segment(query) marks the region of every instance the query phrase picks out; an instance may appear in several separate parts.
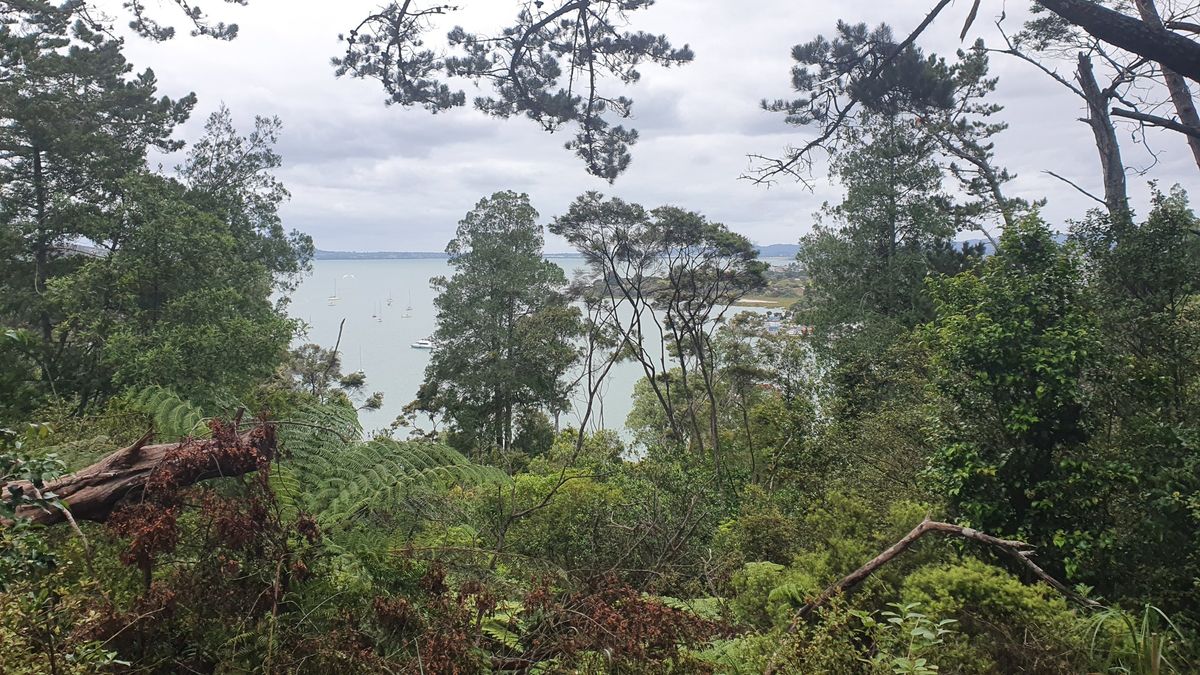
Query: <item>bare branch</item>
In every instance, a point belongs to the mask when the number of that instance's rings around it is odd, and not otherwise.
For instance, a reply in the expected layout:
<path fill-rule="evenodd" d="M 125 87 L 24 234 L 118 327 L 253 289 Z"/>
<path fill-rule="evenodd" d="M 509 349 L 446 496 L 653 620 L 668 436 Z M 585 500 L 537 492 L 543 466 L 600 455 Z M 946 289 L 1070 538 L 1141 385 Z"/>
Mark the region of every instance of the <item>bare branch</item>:
<path fill-rule="evenodd" d="M 1107 203 L 1102 199 L 1089 192 L 1070 180 L 1052 171 L 1046 170 L 1042 172 L 1066 183 L 1087 197 L 1103 205 L 1107 206 Z"/>
<path fill-rule="evenodd" d="M 1119 108 L 1113 108 L 1110 113 L 1114 116 L 1135 120 L 1147 124 L 1172 130 L 1186 135 L 1190 137 L 1200 139 L 1200 128 L 1181 123 L 1176 120 L 1131 110 Z"/>

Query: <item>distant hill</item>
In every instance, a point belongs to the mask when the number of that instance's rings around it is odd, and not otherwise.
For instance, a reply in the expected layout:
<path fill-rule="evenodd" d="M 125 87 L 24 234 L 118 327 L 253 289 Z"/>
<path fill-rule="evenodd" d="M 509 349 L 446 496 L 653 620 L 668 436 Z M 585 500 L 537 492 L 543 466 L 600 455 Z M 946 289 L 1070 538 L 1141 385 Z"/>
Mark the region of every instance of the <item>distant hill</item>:
<path fill-rule="evenodd" d="M 403 252 L 375 251 L 330 251 L 317 249 L 315 253 L 315 260 L 351 260 L 374 259 L 443 259 L 447 257 L 444 252 Z"/>
<path fill-rule="evenodd" d="M 397 251 L 333 251 L 317 249 L 314 256 L 316 260 L 363 260 L 386 259 L 447 259 L 448 255 L 443 252 Z M 571 258 L 580 257 L 578 253 L 571 252 L 567 253 L 546 253 L 545 258 Z"/>
<path fill-rule="evenodd" d="M 759 257 L 779 257 L 794 258 L 801 247 L 797 244 L 771 244 L 758 247 Z"/>

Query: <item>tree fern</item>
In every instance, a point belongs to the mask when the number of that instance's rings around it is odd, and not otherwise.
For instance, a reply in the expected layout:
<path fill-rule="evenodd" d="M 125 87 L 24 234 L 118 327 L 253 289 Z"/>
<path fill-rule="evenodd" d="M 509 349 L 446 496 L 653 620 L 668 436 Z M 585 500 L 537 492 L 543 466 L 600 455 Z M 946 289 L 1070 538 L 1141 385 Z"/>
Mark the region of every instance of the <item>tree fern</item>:
<path fill-rule="evenodd" d="M 170 389 L 154 385 L 132 393 L 129 398 L 130 405 L 136 410 L 146 413 L 151 417 L 156 437 L 164 443 L 190 437 L 205 437 L 210 432 L 205 422 L 205 416 L 198 406 L 183 399 Z"/>
<path fill-rule="evenodd" d="M 481 622 L 480 629 L 482 633 L 506 648 L 516 653 L 520 653 L 524 650 L 521 639 L 528 626 L 520 616 L 524 611 L 523 603 L 511 600 L 501 600 L 496 606 Z"/>
<path fill-rule="evenodd" d="M 398 441 L 391 439 L 377 439 L 368 442 L 351 445 L 335 455 L 328 454 L 313 458 L 309 466 L 319 469 L 324 479 L 315 496 L 317 511 L 323 522 L 333 523 L 369 510 L 384 510 L 400 506 L 416 490 L 459 484 L 480 484 L 507 480 L 506 474 L 493 467 L 473 463 L 456 450 L 444 445 L 420 441 Z"/>
<path fill-rule="evenodd" d="M 285 457 L 300 466 L 299 471 L 304 472 L 306 464 L 313 459 L 329 456 L 360 440 L 362 431 L 357 412 L 351 404 L 338 402 L 324 404 L 315 402 L 300 406 L 278 422 L 278 438 Z"/>
<path fill-rule="evenodd" d="M 384 438 L 363 442 L 356 412 L 352 405 L 335 402 L 304 406 L 279 423 L 279 433 L 284 459 L 272 479 L 283 504 L 314 513 L 323 524 L 328 526 L 369 510 L 403 508 L 403 502 L 421 489 L 435 489 L 453 484 L 476 484 L 507 480 L 507 475 L 493 467 L 473 463 L 460 453 L 444 445 L 422 441 L 400 441 Z"/>
<path fill-rule="evenodd" d="M 454 484 L 480 484 L 507 480 L 507 475 L 494 467 L 476 464 L 449 446 L 422 441 L 401 441 L 385 438 L 364 442 L 357 411 L 348 401 L 312 402 L 300 405 L 276 421 L 280 446 L 280 460 L 273 468 L 269 482 L 285 514 L 293 515 L 302 510 L 315 514 L 324 525 L 330 525 L 369 510 L 399 508 L 417 491 L 442 488 Z M 130 395 L 130 405 L 152 417 L 157 437 L 166 441 L 208 434 L 204 413 L 196 406 L 164 387 L 152 386 Z"/>

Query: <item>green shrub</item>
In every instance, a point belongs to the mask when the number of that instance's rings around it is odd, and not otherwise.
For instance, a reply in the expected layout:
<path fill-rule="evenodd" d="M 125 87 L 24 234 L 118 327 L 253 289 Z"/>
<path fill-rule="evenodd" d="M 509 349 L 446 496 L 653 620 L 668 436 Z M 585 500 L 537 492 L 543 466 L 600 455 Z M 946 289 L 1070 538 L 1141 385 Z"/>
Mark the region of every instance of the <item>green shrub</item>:
<path fill-rule="evenodd" d="M 798 550 L 798 529 L 796 523 L 779 508 L 760 487 L 752 486 L 743 492 L 738 516 L 722 521 L 714 536 L 713 543 L 714 551 L 721 557 L 738 566 L 747 562 L 766 561 L 782 564 L 788 564 Z"/>
<path fill-rule="evenodd" d="M 905 579 L 900 593 L 903 603 L 918 603 L 928 615 L 957 620 L 956 633 L 946 638 L 940 661 L 943 673 L 1018 672 L 1035 673 L 1080 672 L 1086 659 L 1082 630 L 1083 622 L 1056 591 L 1042 584 L 1027 585 L 1002 569 L 973 558 L 965 558 L 961 562 L 928 566 L 914 572 Z"/>

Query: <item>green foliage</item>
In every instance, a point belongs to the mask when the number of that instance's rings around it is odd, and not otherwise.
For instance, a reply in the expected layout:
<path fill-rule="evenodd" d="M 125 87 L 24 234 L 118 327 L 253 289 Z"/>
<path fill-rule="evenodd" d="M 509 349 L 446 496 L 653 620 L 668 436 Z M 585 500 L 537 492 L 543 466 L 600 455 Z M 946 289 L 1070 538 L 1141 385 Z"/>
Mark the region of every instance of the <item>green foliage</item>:
<path fill-rule="evenodd" d="M 280 444 L 287 456 L 302 464 L 310 457 L 324 454 L 333 455 L 360 438 L 362 430 L 357 411 L 346 400 L 323 403 L 308 400 L 288 407 L 281 421 L 279 433 Z"/>
<path fill-rule="evenodd" d="M 940 650 L 939 663 L 958 672 L 1077 672 L 1085 667 L 1087 656 L 1083 640 L 1084 618 L 1076 615 L 1057 592 L 1043 584 L 1025 584 L 1004 570 L 971 557 L 960 561 L 922 567 L 906 577 L 901 584 L 900 596 L 905 604 L 917 604 L 930 615 L 956 620 L 955 633 L 945 638 L 945 644 Z"/>
<path fill-rule="evenodd" d="M 783 565 L 767 562 L 749 562 L 732 577 L 731 583 L 736 595 L 730 605 L 734 618 L 743 623 L 762 628 L 788 625 L 795 611 L 804 605 L 806 595 L 821 591 L 818 580 L 808 571 L 788 568 Z"/>
<path fill-rule="evenodd" d="M 0 424 L 14 424 L 25 419 L 43 401 L 45 393 L 41 384 L 42 371 L 39 367 L 37 357 L 39 346 L 37 338 L 29 331 L 5 329 L 0 332 L 0 363 L 4 364 L 0 369 Z"/>
<path fill-rule="evenodd" d="M 510 650 L 518 652 L 522 651 L 521 636 L 526 628 L 526 623 L 520 615 L 525 611 L 522 603 L 514 601 L 505 601 L 498 604 L 494 611 L 481 623 L 480 629 L 483 634 Z"/>
<path fill-rule="evenodd" d="M 323 401 L 330 401 L 337 397 L 360 397 L 366 385 L 366 375 L 362 370 L 343 374 L 340 354 L 331 349 L 326 349 L 314 343 L 306 343 L 291 350 L 288 358 L 277 374 L 283 386 L 304 392 Z M 377 410 L 383 405 L 383 392 L 375 392 L 366 397 L 359 410 Z"/>
<path fill-rule="evenodd" d="M 1084 262 L 1092 278 L 1088 297 L 1098 316 L 1101 355 L 1090 375 L 1097 393 L 1091 407 L 1098 420 L 1091 445 L 1094 456 L 1111 467 L 1103 503 L 1110 524 L 1102 546 L 1093 548 L 1083 567 L 1110 571 L 1086 580 L 1107 594 L 1154 603 L 1168 612 L 1197 621 L 1194 597 L 1200 575 L 1200 550 L 1193 534 L 1199 522 L 1190 504 L 1200 503 L 1200 447 L 1196 424 L 1200 409 L 1200 283 L 1195 272 L 1200 262 L 1200 222 L 1188 207 L 1185 193 L 1177 188 L 1166 194 L 1156 194 L 1150 214 L 1140 223 L 1130 219 L 1110 219 L 1096 215 L 1076 225 L 1071 234 L 1085 252 Z"/>
<path fill-rule="evenodd" d="M 35 3 L 7 9 L 0 38 L 0 51 L 15 56 L 0 65 L 0 230 L 0 324 L 30 338 L 17 345 L 6 339 L 0 349 L 11 355 L 0 369 L 0 388 L 15 388 L 25 413 L 46 398 L 66 398 L 88 412 L 127 386 L 168 385 L 186 397 L 210 403 L 231 388 L 240 394 L 272 371 L 296 328 L 273 303 L 272 292 L 290 289 L 292 276 L 305 270 L 312 244 L 305 236 L 283 233 L 276 210 L 287 193 L 267 172 L 280 164 L 272 149 L 279 123 L 262 123 L 247 140 L 236 135 L 227 109 L 215 115 L 182 170 L 183 184 L 146 170 L 149 150 L 176 151 L 184 145 L 170 136 L 195 105 L 194 94 L 178 100 L 158 96 L 153 71 L 135 73 L 122 54 L 122 42 L 98 26 L 82 3 Z"/>
<path fill-rule="evenodd" d="M 132 408 L 150 416 L 155 436 L 161 443 L 192 437 L 206 437 L 209 433 L 204 414 L 197 406 L 183 399 L 169 389 L 155 385 L 129 394 L 129 403 Z"/>
<path fill-rule="evenodd" d="M 1156 675 L 1160 673 L 1186 673 L 1195 663 L 1194 645 L 1190 645 L 1182 632 L 1162 610 L 1151 605 L 1145 605 L 1140 618 L 1120 609 L 1108 609 L 1097 614 L 1089 620 L 1088 649 L 1093 662 L 1101 666 L 1104 672 L 1126 673 L 1130 675 Z"/>
<path fill-rule="evenodd" d="M 707 597 L 688 599 L 681 599 L 668 596 L 657 596 L 653 599 L 670 608 L 692 613 L 701 618 L 714 621 L 721 620 L 723 608 L 723 602 L 721 598 L 715 597 Z"/>
<path fill-rule="evenodd" d="M 457 451 L 445 445 L 420 441 L 403 441 L 381 438 L 343 447 L 340 451 L 310 454 L 296 461 L 299 483 L 317 487 L 309 503 L 322 522 L 328 525 L 371 511 L 386 511 L 403 507 L 406 501 L 418 497 L 417 490 L 452 484 L 474 485 L 505 482 L 508 476 L 494 467 L 472 463 Z"/>
<path fill-rule="evenodd" d="M 524 474 L 514 477 L 512 501 L 517 509 L 537 505 L 565 478 L 569 478 L 558 489 L 544 507 L 535 511 L 511 526 L 506 538 L 510 550 L 517 553 L 542 558 L 563 569 L 577 570 L 585 575 L 601 573 L 635 552 L 626 548 L 627 535 L 615 533 L 607 524 L 611 522 L 623 523 L 628 519 L 620 512 L 628 498 L 621 486 L 609 481 L 601 481 L 579 471 L 573 471 L 560 478 L 560 473 Z"/>
<path fill-rule="evenodd" d="M 739 563 L 754 561 L 762 561 L 787 564 L 798 549 L 799 526 L 760 488 L 750 487 L 744 492 L 737 516 L 721 523 L 714 535 L 714 550 L 731 557 Z"/>
<path fill-rule="evenodd" d="M 936 421 L 940 450 L 935 460 L 936 478 L 958 517 L 988 532 L 1021 536 L 1048 553 L 1057 547 L 1067 559 L 1088 544 L 1086 531 L 1095 525 L 1093 508 L 1099 504 L 1098 495 L 1087 487 L 1095 475 L 1083 446 L 1088 439 L 1087 398 L 1083 376 L 1098 351 L 1094 322 L 1084 303 L 1082 275 L 1073 252 L 1056 243 L 1044 223 L 1031 217 L 1004 231 L 999 251 L 983 263 L 978 275 L 969 273 L 931 283 L 938 315 L 924 330 L 930 348 L 935 383 L 953 412 Z"/>
<path fill-rule="evenodd" d="M 587 260 L 587 271 L 575 281 L 580 296 L 607 334 L 623 345 L 617 355 L 637 360 L 662 414 L 665 442 L 653 444 L 671 450 L 683 446 L 711 455 L 711 469 L 718 473 L 725 471 L 719 415 L 717 371 L 714 336 L 734 302 L 764 285 L 767 265 L 757 259 L 757 251 L 747 238 L 695 212 L 669 206 L 650 209 L 591 191 L 577 198 L 566 212 L 552 223 L 550 231 L 563 237 Z"/>
<path fill-rule="evenodd" d="M 51 430 L 43 425 L 27 425 L 25 429 L 18 431 L 0 428 L 0 522 L 12 523 L 0 529 L 0 592 L 9 591 L 13 587 L 49 573 L 58 566 L 58 560 L 36 528 L 32 527 L 24 517 L 18 517 L 18 509 L 59 509 L 58 496 L 46 489 L 46 483 L 61 474 L 65 468 L 54 454 L 31 456 L 25 448 L 30 442 L 48 436 Z M 11 484 L 16 481 L 27 481 L 29 487 Z"/>
<path fill-rule="evenodd" d="M 863 659 L 878 670 L 889 670 L 893 673 L 909 675 L 930 675 L 939 672 L 939 667 L 930 662 L 929 657 L 953 630 L 950 625 L 956 623 L 954 619 L 944 619 L 936 620 L 918 610 L 922 605 L 915 603 L 888 603 L 894 610 L 886 610 L 880 613 L 881 620 L 876 620 L 872 614 L 865 612 L 851 612 L 861 620 L 865 631 L 872 635 L 877 651 L 870 659 Z"/>
<path fill-rule="evenodd" d="M 436 55 L 425 46 L 432 15 L 450 12 L 457 7 L 424 8 L 394 1 L 368 16 L 346 39 L 346 55 L 334 60 L 337 74 L 377 80 L 383 85 L 387 103 L 422 107 L 434 113 L 467 104 L 466 92 L 452 88 L 463 77 L 493 92 L 474 98 L 475 107 L 486 114 L 500 118 L 529 117 L 550 133 L 565 125 L 578 125 L 575 137 L 565 145 L 584 161 L 589 173 L 612 182 L 630 165 L 630 148 L 638 139 L 637 131 L 612 122 L 630 116 L 631 99 L 604 91 L 605 81 L 629 84 L 640 79 L 639 67 L 649 63 L 667 66 L 687 63 L 694 57 L 689 47 L 674 48 L 665 35 L 625 30 L 629 14 L 653 3 L 600 0 L 593 6 L 535 4 L 520 10 L 515 21 L 492 34 L 468 32 L 459 25 L 449 32 L 450 55 Z M 600 52 L 610 58 L 595 58 Z"/>
<path fill-rule="evenodd" d="M 182 148 L 171 136 L 195 102 L 158 97 L 153 72 L 134 73 L 118 41 L 85 20 L 90 3 L 12 2 L 0 10 L 0 415 L 0 443 L 0 662 L 5 672 L 645 672 L 798 673 L 1187 672 L 1195 669 L 1200 511 L 1200 226 L 1181 189 L 1156 195 L 1144 219 L 1089 214 L 1065 244 L 1002 187 L 1012 177 L 993 163 L 994 85 L 982 45 L 949 61 L 897 43 L 889 28 L 840 23 L 834 40 L 817 39 L 794 50 L 799 99 L 766 105 L 830 132 L 773 168 L 793 175 L 814 148 L 838 148 L 830 167 L 846 193 L 803 242 L 800 268 L 784 271 L 804 301 L 785 318 L 729 314 L 731 304 L 764 286 L 768 271 L 747 237 L 684 207 L 644 207 L 585 193 L 550 227 L 584 255 L 587 268 L 572 285 L 543 256 L 543 233 L 527 195 L 499 191 L 467 213 L 447 249 L 455 274 L 437 279 L 438 345 L 409 414 L 430 413 L 441 430 L 420 440 L 365 439 L 357 411 L 380 406 L 361 372 L 343 373 L 336 352 L 296 341 L 302 326 L 286 317 L 287 296 L 309 266 L 312 240 L 283 228 L 278 119 L 259 117 L 244 135 L 221 106 L 172 178 L 146 168 L 148 152 Z M 495 41 L 455 29 L 446 58 L 419 48 L 426 19 L 449 8 L 389 4 L 350 37 L 342 72 L 381 78 L 396 102 L 446 109 L 466 100 L 437 79 L 444 75 L 496 82 L 498 95 L 477 102 L 490 115 L 530 114 L 548 128 L 577 122 L 582 132 L 571 144 L 595 174 L 611 179 L 627 167 L 634 134 L 605 122 L 604 113 L 628 114 L 628 100 L 562 96 L 588 64 L 631 81 L 638 62 L 677 63 L 691 58 L 659 37 L 616 32 L 625 14 L 653 3 L 534 3 Z M 214 444 L 184 444 L 102 523 L 39 528 L 18 513 L 64 507 L 46 485 L 141 435 L 148 421 L 163 442 L 215 435 Z M 1025 583 L 975 543 L 926 537 L 794 625 L 797 609 L 901 539 L 922 518 L 944 514 L 993 534 L 1026 538 L 1053 575 L 1087 583 L 1114 608 L 1089 615 L 1071 608 L 1050 585 Z M 232 414 L 272 420 L 280 452 L 245 475 L 177 486 L 172 468 L 229 439 L 205 423 Z M 557 429 L 579 385 L 595 397 L 611 365 L 632 358 L 644 371 L 634 393 L 632 453 L 615 433 Z M 1007 226 L 994 256 L 951 243 L 957 233 L 1002 219 Z M 169 36 L 132 1 L 137 33 Z"/>
<path fill-rule="evenodd" d="M 570 340 L 580 332 L 579 313 L 561 292 L 566 282 L 560 267 L 542 258 L 543 237 L 527 195 L 500 191 L 478 203 L 459 224 L 456 236 L 446 247 L 455 275 L 433 279 L 438 313 L 437 344 L 412 408 L 446 418 L 450 426 L 448 441 L 460 450 L 469 453 L 496 451 L 504 458 L 514 447 L 520 419 L 532 420 L 535 413 L 561 411 L 567 406 L 566 373 L 579 357 Z"/>
<path fill-rule="evenodd" d="M 237 255 L 242 259 L 266 266 L 280 290 L 289 291 L 295 289 L 301 275 L 308 270 L 314 251 L 312 238 L 297 231 L 285 232 L 278 210 L 291 194 L 270 172 L 282 166 L 282 159 L 274 150 L 283 124 L 278 118 L 254 117 L 254 130 L 245 136 L 239 134 L 229 109 L 222 104 L 206 121 L 204 135 L 193 144 L 185 162 L 178 170 L 181 179 L 189 189 L 186 198 L 201 209 L 216 215 L 224 221 L 239 244 Z"/>
<path fill-rule="evenodd" d="M 354 407 L 346 401 L 328 403 L 308 403 L 294 409 L 288 418 L 280 421 L 280 442 L 285 454 L 278 471 L 271 478 L 284 506 L 314 514 L 322 525 L 328 527 L 372 513 L 384 513 L 413 507 L 410 500 L 420 501 L 423 491 L 443 489 L 451 485 L 476 485 L 507 482 L 507 475 L 494 467 L 473 463 L 457 451 L 443 444 L 421 441 L 399 441 L 385 437 L 360 441 L 361 428 Z"/>
<path fill-rule="evenodd" d="M 121 233 L 114 219 L 125 196 L 124 177 L 142 169 L 149 148 L 171 151 L 181 146 L 169 138 L 175 126 L 186 119 L 196 99 L 190 95 L 177 101 L 156 95 L 157 82 L 151 70 L 135 73 L 122 54 L 122 43 L 76 19 L 76 2 L 57 7 L 44 3 L 28 3 L 19 10 L 6 10 L 4 30 L 0 32 L 0 52 L 15 56 L 0 63 L 0 148 L 0 227 L 0 322 L 9 327 L 25 328 L 36 334 L 39 344 L 33 355 L 40 371 L 39 385 L 60 396 L 96 387 L 91 356 L 59 344 L 73 335 L 67 315 L 47 288 L 50 280 L 73 273 L 87 258 L 69 249 L 80 238 L 115 248 Z"/>
<path fill-rule="evenodd" d="M 89 609 L 87 595 L 66 585 L 61 578 L 54 577 L 49 581 L 26 592 L 0 593 L 0 663 L 4 663 L 4 673 L 14 675 L 42 675 L 49 672 L 64 675 L 89 675 L 100 672 L 108 672 L 129 666 L 130 662 L 120 658 L 118 652 L 98 640 L 75 640 L 73 634 L 76 624 L 74 617 L 90 620 L 96 619 L 95 611 Z"/>
<path fill-rule="evenodd" d="M 845 330 L 844 324 L 913 326 L 931 316 L 931 304 L 923 287 L 926 275 L 959 271 L 965 261 L 955 258 L 949 239 L 956 233 L 947 198 L 941 192 L 941 173 L 931 157 L 935 145 L 920 136 L 915 128 L 884 118 L 873 138 L 863 139 L 858 147 L 837 157 L 833 172 L 847 188 L 846 196 L 837 207 L 826 207 L 825 215 L 838 223 L 834 228 L 820 222 L 803 240 L 798 258 L 810 275 L 804 302 L 812 309 L 810 322 L 825 331 Z"/>

